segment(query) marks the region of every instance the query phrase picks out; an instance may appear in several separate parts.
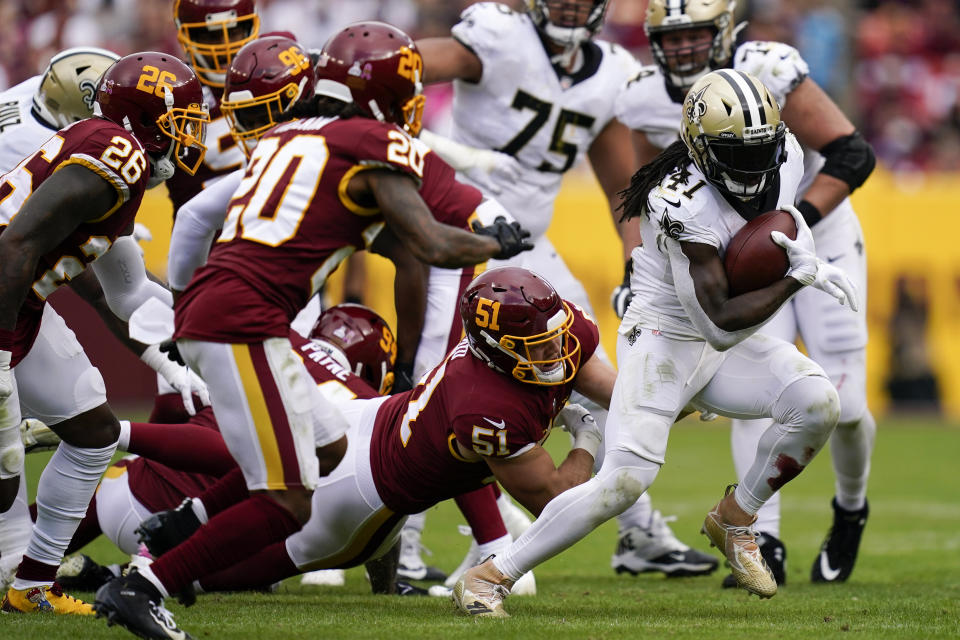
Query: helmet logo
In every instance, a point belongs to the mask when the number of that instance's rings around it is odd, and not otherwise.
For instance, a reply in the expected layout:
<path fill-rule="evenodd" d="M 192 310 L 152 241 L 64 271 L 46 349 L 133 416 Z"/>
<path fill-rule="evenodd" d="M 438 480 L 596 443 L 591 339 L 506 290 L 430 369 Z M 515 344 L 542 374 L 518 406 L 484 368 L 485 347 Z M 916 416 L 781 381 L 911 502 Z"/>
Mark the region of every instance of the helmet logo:
<path fill-rule="evenodd" d="M 168 90 L 172 91 L 172 83 L 178 82 L 176 77 L 171 71 L 160 71 L 156 66 L 150 65 L 144 65 L 136 87 L 137 89 L 157 96 L 163 98 Z"/>
<path fill-rule="evenodd" d="M 92 110 L 96 95 L 97 87 L 95 82 L 88 79 L 83 79 L 78 85 L 82 95 L 82 100 L 88 109 Z"/>
<path fill-rule="evenodd" d="M 364 80 L 372 80 L 372 65 L 369 61 L 361 67 L 359 61 L 355 61 L 348 71 L 348 75 L 351 76 L 360 78 Z"/>
<path fill-rule="evenodd" d="M 707 112 L 707 105 L 703 98 L 703 96 L 710 84 L 706 83 L 696 94 L 691 93 L 688 97 L 686 103 L 686 114 L 687 120 L 693 123 L 699 123 L 701 119 Z"/>

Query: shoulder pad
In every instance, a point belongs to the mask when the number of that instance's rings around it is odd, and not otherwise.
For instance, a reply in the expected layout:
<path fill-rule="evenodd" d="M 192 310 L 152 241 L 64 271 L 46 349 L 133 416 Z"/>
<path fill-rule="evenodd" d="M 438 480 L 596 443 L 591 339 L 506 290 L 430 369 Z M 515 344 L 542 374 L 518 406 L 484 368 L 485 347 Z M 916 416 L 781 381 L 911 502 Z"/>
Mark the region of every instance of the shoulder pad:
<path fill-rule="evenodd" d="M 788 94 L 809 75 L 809 67 L 794 47 L 783 43 L 768 41 L 751 41 L 743 43 L 737 50 L 734 59 L 734 68 L 754 75 L 771 91 L 782 109 L 785 105 Z"/>
<path fill-rule="evenodd" d="M 460 22 L 452 27 L 451 32 L 455 38 L 474 49 L 476 54 L 481 56 L 481 51 L 492 49 L 507 49 L 506 43 L 511 42 L 511 33 L 524 23 L 526 15 L 515 12 L 506 5 L 493 2 L 480 2 L 470 6 L 461 13 Z"/>
<path fill-rule="evenodd" d="M 678 181 L 675 175 L 666 177 L 658 186 L 652 189 L 648 197 L 648 210 L 651 222 L 659 227 L 660 233 L 679 241 L 704 243 L 719 247 L 720 239 L 712 229 L 715 225 L 714 218 L 724 210 L 717 201 L 719 197 L 714 188 L 710 186 L 698 171 L 692 170 L 690 176 L 685 183 Z"/>

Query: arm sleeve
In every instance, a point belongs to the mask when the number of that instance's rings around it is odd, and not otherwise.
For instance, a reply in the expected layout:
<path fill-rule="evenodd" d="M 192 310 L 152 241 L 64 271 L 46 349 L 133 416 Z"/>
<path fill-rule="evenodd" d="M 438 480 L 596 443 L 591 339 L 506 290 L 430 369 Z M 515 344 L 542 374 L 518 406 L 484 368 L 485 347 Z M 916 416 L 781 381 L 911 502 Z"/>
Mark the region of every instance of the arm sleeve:
<path fill-rule="evenodd" d="M 168 278 L 171 288 L 181 290 L 186 288 L 195 270 L 205 263 L 212 243 L 217 231 L 221 228 L 226 215 L 226 209 L 243 176 L 243 170 L 237 170 L 200 192 L 179 209 L 172 233 L 168 259 Z"/>
<path fill-rule="evenodd" d="M 754 333 L 767 322 L 733 332 L 726 331 L 716 326 L 703 309 L 697 298 L 694 284 L 689 267 L 689 261 L 678 242 L 668 238 L 665 242 L 670 259 L 671 270 L 677 295 L 680 302 L 694 326 L 711 346 L 718 351 L 724 351 L 734 346 Z"/>
<path fill-rule="evenodd" d="M 169 291 L 161 285 L 154 282 L 147 277 L 145 266 L 136 242 L 131 236 L 121 236 L 104 255 L 91 264 L 94 272 L 101 284 L 108 306 L 115 315 L 125 321 L 129 320 L 134 311 L 151 298 L 156 298 L 168 306 L 172 306 L 172 297 Z"/>

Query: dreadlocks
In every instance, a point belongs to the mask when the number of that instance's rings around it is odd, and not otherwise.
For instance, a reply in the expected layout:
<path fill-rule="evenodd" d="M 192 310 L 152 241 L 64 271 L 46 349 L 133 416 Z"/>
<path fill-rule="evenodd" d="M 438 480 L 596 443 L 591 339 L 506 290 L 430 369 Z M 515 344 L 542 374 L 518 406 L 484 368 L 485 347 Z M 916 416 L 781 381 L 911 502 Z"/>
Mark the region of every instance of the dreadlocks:
<path fill-rule="evenodd" d="M 665 149 L 649 163 L 640 169 L 632 176 L 630 185 L 618 194 L 623 199 L 617 210 L 623 211 L 620 221 L 627 221 L 646 212 L 646 205 L 649 192 L 667 176 L 678 170 L 680 178 L 685 181 L 690 175 L 688 167 L 688 150 L 683 141 L 678 139 Z"/>

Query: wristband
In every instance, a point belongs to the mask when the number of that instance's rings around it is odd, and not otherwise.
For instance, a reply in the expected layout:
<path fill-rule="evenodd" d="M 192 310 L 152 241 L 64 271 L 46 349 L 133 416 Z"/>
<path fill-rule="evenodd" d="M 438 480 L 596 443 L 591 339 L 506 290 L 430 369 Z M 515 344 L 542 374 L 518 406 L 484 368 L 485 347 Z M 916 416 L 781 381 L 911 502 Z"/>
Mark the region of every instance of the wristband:
<path fill-rule="evenodd" d="M 823 216 L 819 209 L 806 200 L 801 200 L 796 206 L 809 227 L 811 228 L 821 220 Z"/>
<path fill-rule="evenodd" d="M 572 447 L 586 450 L 596 461 L 598 451 L 603 438 L 596 430 L 583 429 L 576 434 Z"/>

